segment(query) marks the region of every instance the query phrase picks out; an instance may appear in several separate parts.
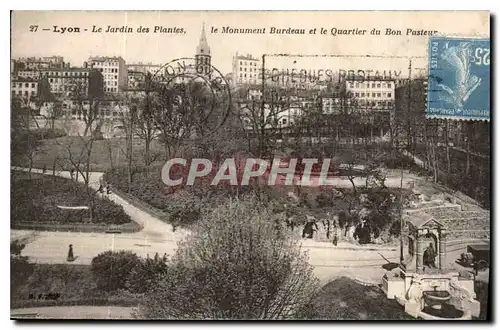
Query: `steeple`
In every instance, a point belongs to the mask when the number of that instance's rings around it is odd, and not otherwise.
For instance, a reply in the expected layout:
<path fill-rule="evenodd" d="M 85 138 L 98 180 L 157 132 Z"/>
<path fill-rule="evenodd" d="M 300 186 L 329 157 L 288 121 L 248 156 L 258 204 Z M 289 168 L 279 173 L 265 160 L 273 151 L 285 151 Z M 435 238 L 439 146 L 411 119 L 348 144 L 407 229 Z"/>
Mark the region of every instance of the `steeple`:
<path fill-rule="evenodd" d="M 205 31 L 205 26 L 203 22 L 202 30 L 200 38 L 199 45 L 197 46 L 196 55 L 210 55 L 210 48 L 208 44 Z"/>

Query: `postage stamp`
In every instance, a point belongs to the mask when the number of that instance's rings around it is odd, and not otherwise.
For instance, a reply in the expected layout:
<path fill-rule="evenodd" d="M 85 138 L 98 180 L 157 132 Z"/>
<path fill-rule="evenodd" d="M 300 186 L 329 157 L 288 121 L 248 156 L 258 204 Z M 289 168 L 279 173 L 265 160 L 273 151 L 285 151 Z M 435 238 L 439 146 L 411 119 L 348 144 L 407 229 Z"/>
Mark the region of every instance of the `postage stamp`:
<path fill-rule="evenodd" d="M 427 117 L 432 118 L 474 120 L 489 120 L 490 116 L 490 39 L 485 39 L 438 37 L 430 37 L 429 42 L 429 65 L 428 98 Z"/>

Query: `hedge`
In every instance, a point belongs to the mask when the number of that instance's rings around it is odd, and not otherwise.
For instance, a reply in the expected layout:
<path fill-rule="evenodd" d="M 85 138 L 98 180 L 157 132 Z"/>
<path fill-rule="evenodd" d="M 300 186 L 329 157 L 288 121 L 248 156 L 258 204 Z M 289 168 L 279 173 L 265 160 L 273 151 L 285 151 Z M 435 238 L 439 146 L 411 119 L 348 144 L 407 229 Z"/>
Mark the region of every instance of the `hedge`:
<path fill-rule="evenodd" d="M 91 194 L 96 194 L 94 198 L 94 206 L 92 223 L 89 222 L 89 211 L 85 209 L 81 210 L 73 210 L 61 209 L 57 206 L 87 206 L 86 186 L 82 183 L 77 183 L 69 179 L 53 176 L 43 175 L 32 173 L 31 180 L 27 173 L 14 171 L 11 174 L 11 227 L 16 228 L 45 228 L 53 230 L 53 228 L 62 228 L 59 230 L 80 230 L 87 231 L 115 229 L 127 224 L 123 229 L 127 231 L 137 231 L 139 227 L 133 224 L 129 215 L 125 213 L 121 206 L 104 197 L 97 195 L 94 189 Z"/>

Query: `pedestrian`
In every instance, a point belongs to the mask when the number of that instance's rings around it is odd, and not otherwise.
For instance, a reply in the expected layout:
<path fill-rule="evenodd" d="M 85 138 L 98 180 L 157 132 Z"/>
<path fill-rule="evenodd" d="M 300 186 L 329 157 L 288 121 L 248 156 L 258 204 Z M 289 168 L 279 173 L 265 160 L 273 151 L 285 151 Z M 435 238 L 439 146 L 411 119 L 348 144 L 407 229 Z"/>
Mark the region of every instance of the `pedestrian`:
<path fill-rule="evenodd" d="M 106 192 L 108 195 L 111 194 L 111 188 L 109 184 L 110 183 L 107 183 L 106 188 Z"/>
<path fill-rule="evenodd" d="M 71 243 L 69 246 L 69 249 L 67 259 L 68 262 L 71 262 L 75 260 L 73 251 L 73 247 Z"/>
<path fill-rule="evenodd" d="M 102 194 L 103 192 L 104 194 L 104 188 L 102 184 L 100 184 L 98 191 L 98 192 Z"/>
<path fill-rule="evenodd" d="M 47 169 L 46 165 L 44 165 L 42 171 L 43 174 L 45 174 Z"/>
<path fill-rule="evenodd" d="M 70 173 L 71 178 L 73 181 L 74 177 L 74 168 L 71 168 Z"/>

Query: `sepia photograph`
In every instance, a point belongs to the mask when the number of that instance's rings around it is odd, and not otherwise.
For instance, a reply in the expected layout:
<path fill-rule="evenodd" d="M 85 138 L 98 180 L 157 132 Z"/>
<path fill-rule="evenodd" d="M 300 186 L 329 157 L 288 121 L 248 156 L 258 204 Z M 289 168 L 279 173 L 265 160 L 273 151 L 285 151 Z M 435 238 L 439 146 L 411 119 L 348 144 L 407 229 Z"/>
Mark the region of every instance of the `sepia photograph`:
<path fill-rule="evenodd" d="M 10 88 L 10 319 L 15 320 L 293 320 L 364 321 L 491 320 L 490 285 L 491 176 L 490 69 L 490 11 L 11 11 Z"/>

